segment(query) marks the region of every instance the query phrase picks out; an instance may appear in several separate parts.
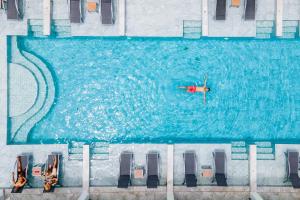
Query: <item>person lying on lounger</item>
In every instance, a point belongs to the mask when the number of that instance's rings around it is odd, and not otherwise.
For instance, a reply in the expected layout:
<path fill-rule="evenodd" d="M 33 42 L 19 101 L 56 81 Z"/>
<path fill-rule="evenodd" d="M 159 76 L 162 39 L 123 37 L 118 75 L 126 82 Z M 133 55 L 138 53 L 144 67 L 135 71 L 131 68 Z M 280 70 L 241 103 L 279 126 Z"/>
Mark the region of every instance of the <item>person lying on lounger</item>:
<path fill-rule="evenodd" d="M 18 189 L 23 187 L 26 184 L 27 180 L 22 169 L 21 157 L 19 155 L 17 158 L 17 172 L 18 176 L 16 181 L 15 179 L 15 175 L 14 177 L 15 173 L 13 171 L 12 173 L 12 180 L 15 190 L 19 190 Z"/>
<path fill-rule="evenodd" d="M 45 175 L 45 180 L 44 187 L 45 191 L 50 191 L 52 186 L 55 186 L 57 184 L 58 180 L 57 174 L 58 160 L 58 156 L 56 155 L 54 156 L 53 157 L 53 167 L 50 163 L 48 166 L 48 168 Z"/>
<path fill-rule="evenodd" d="M 203 86 L 180 86 L 177 88 L 184 89 L 188 92 L 190 93 L 194 93 L 199 92 L 204 94 L 204 104 L 206 101 L 206 93 L 210 91 L 210 87 L 209 89 L 206 85 L 207 81 L 207 77 L 205 77 L 204 84 Z"/>

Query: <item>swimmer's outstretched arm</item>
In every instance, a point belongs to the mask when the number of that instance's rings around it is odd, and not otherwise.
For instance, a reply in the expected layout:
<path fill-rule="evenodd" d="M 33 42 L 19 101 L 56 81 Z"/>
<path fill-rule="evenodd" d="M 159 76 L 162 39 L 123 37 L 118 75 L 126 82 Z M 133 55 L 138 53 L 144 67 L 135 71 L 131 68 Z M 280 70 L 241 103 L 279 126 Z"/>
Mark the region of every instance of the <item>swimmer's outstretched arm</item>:
<path fill-rule="evenodd" d="M 206 87 L 207 80 L 207 76 L 206 74 L 204 81 L 204 86 Z"/>
<path fill-rule="evenodd" d="M 204 100 L 204 104 L 206 104 L 206 92 L 203 92 L 204 97 L 203 95 Z"/>
<path fill-rule="evenodd" d="M 186 89 L 188 87 L 184 86 L 179 86 L 176 88 L 182 89 Z"/>

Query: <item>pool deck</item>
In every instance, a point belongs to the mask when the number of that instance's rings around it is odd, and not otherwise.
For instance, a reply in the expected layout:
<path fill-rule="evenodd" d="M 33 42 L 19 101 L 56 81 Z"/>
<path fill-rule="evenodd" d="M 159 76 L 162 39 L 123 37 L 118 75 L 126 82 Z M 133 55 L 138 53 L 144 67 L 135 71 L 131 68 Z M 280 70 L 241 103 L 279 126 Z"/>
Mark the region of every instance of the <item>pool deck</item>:
<path fill-rule="evenodd" d="M 297 0 L 271 0 L 257 1 L 256 8 L 256 20 L 245 21 L 243 17 L 244 15 L 244 6 L 245 0 L 241 0 L 240 8 L 230 7 L 230 1 L 227 2 L 226 20 L 215 20 L 216 0 L 190 0 L 183 2 L 179 0 L 152 1 L 148 0 L 114 0 L 115 20 L 115 25 L 101 25 L 101 14 L 98 12 L 84 12 L 84 22 L 79 24 L 71 24 L 71 36 L 126 36 L 149 37 L 183 37 L 183 20 L 202 21 L 202 30 L 204 36 L 213 37 L 256 37 L 256 21 L 267 20 L 276 21 L 276 31 L 282 33 L 282 20 L 289 20 L 296 21 L 300 20 L 300 2 Z M 0 29 L 0 34 L 11 35 L 26 35 L 28 31 L 27 20 L 32 19 L 38 19 L 43 20 L 44 24 L 43 30 L 46 36 L 51 29 L 49 26 L 51 21 L 49 17 L 52 16 L 52 20 L 69 20 L 69 4 L 67 0 L 53 0 L 49 6 L 49 0 L 42 1 L 38 0 L 25 0 L 25 12 L 23 20 L 7 20 L 5 11 L 0 9 L 0 23 L 5 27 Z M 51 15 L 49 16 L 49 11 L 51 11 Z"/>
<path fill-rule="evenodd" d="M 194 191 L 200 192 L 207 187 L 220 192 L 230 193 L 240 188 L 244 188 L 242 192 L 249 194 L 250 190 L 249 183 L 249 160 L 231 160 L 231 144 L 174 144 L 174 175 L 174 193 L 179 190 L 183 192 Z M 161 168 L 160 183 L 164 196 L 167 192 L 168 155 L 168 145 L 162 144 L 111 144 L 109 147 L 109 160 L 90 160 L 90 190 L 92 194 L 92 187 L 107 186 L 114 187 L 110 190 L 117 192 L 125 191 L 116 188 L 119 171 L 119 156 L 122 151 L 132 151 L 134 154 L 134 166 L 146 166 L 146 154 L 150 151 L 155 150 L 160 153 L 161 161 Z M 11 187 L 11 173 L 14 167 L 16 156 L 22 153 L 27 153 L 32 155 L 32 165 L 45 162 L 47 155 L 54 151 L 61 152 L 63 157 L 62 161 L 63 165 L 61 182 L 63 186 L 70 187 L 82 187 L 83 176 L 82 178 L 83 166 L 82 161 L 76 160 L 68 160 L 68 145 L 61 144 L 62 145 L 2 145 L 0 150 L 1 158 L 7 162 L 0 162 L 0 188 L 6 188 Z M 257 160 L 257 193 L 265 193 L 264 187 L 271 188 L 266 192 L 271 193 L 281 188 L 286 191 L 297 192 L 290 185 L 290 183 L 284 183 L 285 177 L 286 162 L 284 153 L 288 149 L 292 149 L 300 151 L 300 145 L 290 145 L 278 144 L 276 147 L 275 160 Z M 229 187 L 217 187 L 216 184 L 211 182 L 211 178 L 202 177 L 201 172 L 201 166 L 205 165 L 213 166 L 213 161 L 212 152 L 217 149 L 221 149 L 225 150 L 227 157 L 227 169 L 228 176 L 227 180 Z M 198 188 L 188 188 L 181 186 L 184 178 L 183 159 L 182 154 L 187 150 L 194 150 L 197 156 L 197 162 L 198 168 L 197 172 L 198 184 Z M 146 179 L 133 179 L 132 183 L 134 187 L 130 187 L 129 193 L 135 190 L 134 188 L 144 188 Z M 29 181 L 31 185 L 40 188 L 36 191 L 42 191 L 42 181 L 38 178 L 33 178 Z M 25 189 L 29 194 L 32 189 Z"/>
<path fill-rule="evenodd" d="M 44 163 L 48 155 L 52 152 L 61 152 L 63 157 L 62 185 L 67 187 L 58 188 L 54 194 L 45 194 L 49 198 L 66 199 L 77 199 L 83 190 L 89 188 L 91 198 L 95 199 L 100 195 L 102 199 L 111 199 L 114 195 L 119 198 L 130 199 L 137 197 L 141 199 L 160 199 L 167 198 L 167 191 L 173 191 L 176 199 L 194 199 L 198 198 L 231 199 L 248 199 L 251 191 L 256 191 L 265 199 L 300 199 L 300 192 L 292 188 L 290 182 L 285 182 L 286 159 L 284 154 L 288 148 L 300 151 L 300 144 L 275 144 L 275 160 L 257 160 L 250 156 L 250 160 L 233 160 L 231 156 L 231 144 L 176 144 L 171 147 L 166 144 L 109 144 L 109 160 L 87 160 L 83 163 L 79 160 L 69 160 L 69 154 L 68 145 L 64 144 L 46 145 L 7 145 L 8 86 L 7 35 L 28 35 L 28 20 L 34 19 L 43 20 L 43 32 L 46 36 L 51 31 L 49 15 L 54 20 L 69 20 L 69 0 L 53 0 L 51 4 L 49 0 L 25 0 L 25 14 L 23 20 L 7 20 L 5 10 L 0 10 L 0 144 L 0 150 L 1 160 L 6 162 L 0 162 L 0 188 L 11 188 L 11 173 L 14 167 L 16 156 L 22 153 L 28 153 L 32 155 L 32 164 Z M 102 25 L 99 12 L 92 13 L 86 12 L 84 22 L 80 24 L 70 24 L 71 36 L 102 36 L 155 37 L 183 37 L 183 20 L 201 21 L 202 36 L 215 37 L 256 37 L 256 21 L 274 21 L 277 36 L 281 36 L 283 32 L 283 20 L 300 21 L 300 0 L 265 0 L 257 1 L 256 20 L 246 22 L 243 18 L 245 0 L 241 0 L 241 6 L 237 8 L 228 7 L 231 1 L 227 1 L 227 12 L 225 21 L 215 21 L 215 14 L 216 0 L 188 0 L 184 1 L 176 0 L 153 1 L 147 0 L 115 0 L 114 4 L 116 21 L 114 25 Z M 121 152 L 127 150 L 134 152 L 136 165 L 146 166 L 146 153 L 152 150 L 159 151 L 161 158 L 161 180 L 159 189 L 145 189 L 145 179 L 133 179 L 133 186 L 126 190 L 117 189 L 116 187 L 119 171 L 119 156 Z M 201 177 L 201 165 L 213 166 L 212 152 L 216 149 L 224 149 L 227 155 L 228 177 L 229 187 L 216 187 L 216 183 L 212 183 L 210 178 Z M 187 150 L 196 151 L 198 168 L 197 172 L 198 182 L 198 188 L 187 188 L 182 185 L 184 177 L 183 161 L 182 154 Z M 42 181 L 38 178 L 31 178 L 30 183 L 36 188 L 32 189 L 26 188 L 21 196 L 10 194 L 10 189 L 5 190 L 7 196 L 16 199 L 39 199 L 42 195 Z M 89 166 L 89 173 L 82 167 Z M 90 174 L 88 178 L 82 174 Z M 172 148 L 173 154 L 172 158 L 170 152 Z M 251 179 L 249 171 L 251 166 Z M 169 173 L 172 167 L 173 173 Z M 173 167 L 168 163 L 172 163 Z"/>

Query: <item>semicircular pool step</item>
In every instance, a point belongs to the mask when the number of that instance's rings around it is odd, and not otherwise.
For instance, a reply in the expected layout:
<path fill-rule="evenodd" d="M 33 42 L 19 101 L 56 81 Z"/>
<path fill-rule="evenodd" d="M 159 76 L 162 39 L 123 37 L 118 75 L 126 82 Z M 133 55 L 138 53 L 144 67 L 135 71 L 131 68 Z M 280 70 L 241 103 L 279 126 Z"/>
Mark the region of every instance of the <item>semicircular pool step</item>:
<path fill-rule="evenodd" d="M 23 120 L 19 120 L 14 118 L 11 119 L 13 123 L 11 124 L 16 124 L 13 130 L 11 128 L 12 138 L 13 142 L 18 143 L 25 143 L 27 140 L 29 132 L 34 125 L 39 121 L 48 113 L 50 109 L 53 104 L 55 95 L 55 88 L 54 83 L 51 72 L 43 62 L 35 56 L 29 53 L 24 51 L 20 52 L 17 46 L 17 39 L 13 36 L 12 41 L 12 48 L 13 60 L 20 62 L 28 66 L 37 73 L 34 75 L 38 76 L 39 92 L 37 100 L 34 106 L 26 113 L 20 117 Z"/>
<path fill-rule="evenodd" d="M 11 62 L 16 63 L 23 66 L 26 66 L 27 69 L 31 71 L 32 75 L 33 74 L 37 81 L 38 88 L 38 92 L 36 100 L 33 106 L 25 113 L 19 116 L 14 117 L 10 117 L 11 125 L 10 130 L 11 136 L 11 140 L 15 140 L 18 131 L 23 124 L 37 112 L 40 110 L 43 105 L 46 98 L 47 92 L 47 87 L 46 82 L 43 75 L 39 69 L 25 58 L 22 55 L 19 50 L 17 46 L 17 41 L 15 37 L 12 37 L 11 42 L 11 51 L 12 49 L 11 56 Z M 19 142 L 24 141 L 22 142 L 26 142 L 27 136 L 25 140 L 25 138 L 18 140 Z"/>

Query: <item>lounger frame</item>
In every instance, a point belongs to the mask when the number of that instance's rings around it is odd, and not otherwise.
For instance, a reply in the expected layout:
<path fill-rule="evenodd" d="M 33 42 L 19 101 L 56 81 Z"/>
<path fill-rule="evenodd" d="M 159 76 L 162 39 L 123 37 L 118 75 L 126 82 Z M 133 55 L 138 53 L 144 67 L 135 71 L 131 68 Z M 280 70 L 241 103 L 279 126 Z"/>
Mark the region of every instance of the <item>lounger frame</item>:
<path fill-rule="evenodd" d="M 111 11 L 110 9 L 111 15 L 111 19 L 109 23 L 104 22 L 103 19 L 103 12 L 102 7 L 104 3 L 102 3 L 106 0 L 100 0 L 100 7 L 101 13 L 100 11 L 101 15 L 101 23 L 104 25 L 113 25 L 115 21 L 114 10 L 114 2 L 113 0 L 109 0 L 111 1 L 110 7 Z"/>
<path fill-rule="evenodd" d="M 195 171 L 194 173 L 197 178 L 197 175 L 198 167 L 197 162 L 198 162 L 196 153 L 194 152 L 196 151 L 190 150 L 189 151 L 185 151 L 183 154 L 184 166 L 183 164 L 184 168 L 184 175 L 186 175 L 185 160 L 185 154 L 188 153 L 192 153 L 194 154 L 195 164 Z M 184 177 L 183 185 L 186 184 L 186 178 Z"/>
<path fill-rule="evenodd" d="M 19 191 L 14 191 L 14 186 L 12 189 L 11 193 L 21 193 L 23 189 L 26 185 L 29 185 L 28 180 L 28 173 L 29 163 L 30 155 L 28 154 L 23 154 L 19 155 L 21 158 L 22 170 L 24 174 L 24 175 L 27 180 L 26 184 L 21 188 L 20 187 Z M 18 161 L 16 159 L 14 166 L 14 171 L 16 176 L 15 179 L 16 180 L 18 179 L 18 175 L 17 168 Z M 24 167 L 24 164 L 24 160 L 26 160 L 26 163 Z"/>
<path fill-rule="evenodd" d="M 148 172 L 149 172 L 148 163 L 149 165 L 149 160 L 148 158 L 149 154 L 156 154 L 157 156 L 157 173 L 158 183 L 157 187 L 160 183 L 159 184 L 160 180 L 160 174 L 161 168 L 160 170 L 161 164 L 161 160 L 160 155 L 158 151 L 149 151 L 146 156 L 146 167 L 147 181 L 149 176 L 150 176 Z M 148 185 L 147 186 L 148 188 Z"/>
<path fill-rule="evenodd" d="M 227 179 L 227 157 L 225 151 L 221 149 L 217 149 L 212 153 L 213 155 L 213 165 L 214 175 L 212 181 L 213 182 L 217 181 L 216 180 L 216 176 L 215 178 L 216 172 L 216 167 L 215 158 L 215 154 L 219 152 L 224 153 L 224 160 L 225 158 L 224 165 L 224 171 L 225 179 Z"/>
<path fill-rule="evenodd" d="M 286 161 L 286 180 L 285 178 L 284 182 L 288 182 L 288 181 L 292 182 L 293 187 L 296 188 L 300 188 L 300 178 L 298 174 L 299 166 L 299 152 L 296 150 L 294 150 L 288 149 L 286 153 L 285 151 Z M 298 157 L 297 155 L 297 168 L 293 170 L 295 171 L 293 173 L 291 167 L 291 162 L 290 164 L 289 159 L 290 153 L 297 153 Z M 293 175 L 297 176 L 297 182 L 295 185 L 291 179 L 291 175 Z"/>
<path fill-rule="evenodd" d="M 60 175 L 61 159 L 62 154 L 60 153 L 53 152 L 53 154 L 52 152 L 49 156 L 48 154 L 48 158 L 46 162 L 45 161 L 45 166 L 44 173 L 45 175 L 48 169 L 50 157 L 54 156 L 58 156 L 57 171 L 57 178 L 58 180 L 56 185 L 54 187 L 53 185 L 50 191 L 47 191 L 43 190 L 43 194 L 44 193 L 54 192 L 54 190 L 56 186 L 60 186 L 60 178 L 59 180 Z M 51 159 L 52 161 L 52 158 Z"/>
<path fill-rule="evenodd" d="M 24 0 L 7 0 L 2 3 L 4 3 L 4 7 L 7 15 L 7 19 L 10 20 L 19 20 L 23 18 L 24 14 Z M 9 6 L 7 5 L 11 3 L 15 4 L 14 5 L 14 7 L 16 11 L 15 16 L 11 16 L 9 13 L 10 11 L 8 10 Z"/>
<path fill-rule="evenodd" d="M 256 0 L 253 1 L 255 1 L 254 4 L 255 7 L 254 12 L 254 18 L 246 18 L 246 9 L 248 0 L 245 0 L 244 3 L 244 12 L 243 16 L 244 20 L 249 21 L 255 20 L 256 16 L 257 5 Z"/>
<path fill-rule="evenodd" d="M 71 23 L 80 23 L 84 22 L 84 12 L 85 14 L 84 6 L 82 5 L 84 1 L 85 0 L 68 0 L 69 8 L 69 15 Z M 79 21 L 72 21 L 71 14 L 71 5 L 72 1 L 78 1 L 79 3 L 79 16 L 80 14 L 79 18 Z"/>
<path fill-rule="evenodd" d="M 219 21 L 223 21 L 226 20 L 227 10 L 227 0 L 222 0 L 217 0 L 215 14 L 215 20 Z M 219 10 L 219 6 L 218 8 L 219 3 L 221 3 L 223 1 L 225 2 L 225 7 L 223 11 L 223 7 L 222 10 Z M 222 11 L 223 12 L 224 10 L 224 16 L 222 15 L 220 15 L 219 11 Z"/>
<path fill-rule="evenodd" d="M 120 178 L 122 176 L 121 173 L 121 159 L 123 154 L 127 154 L 131 156 L 130 160 L 129 171 L 129 185 L 132 185 L 132 174 L 134 163 L 134 156 L 133 152 L 129 151 L 123 151 L 120 155 L 119 160 L 119 164 L 120 168 L 119 173 L 119 177 L 118 182 Z M 119 183 L 118 183 L 118 187 L 121 188 L 123 187 L 119 187 Z M 127 185 L 126 189 L 128 187 Z"/>

